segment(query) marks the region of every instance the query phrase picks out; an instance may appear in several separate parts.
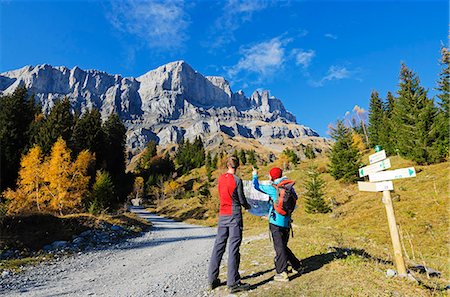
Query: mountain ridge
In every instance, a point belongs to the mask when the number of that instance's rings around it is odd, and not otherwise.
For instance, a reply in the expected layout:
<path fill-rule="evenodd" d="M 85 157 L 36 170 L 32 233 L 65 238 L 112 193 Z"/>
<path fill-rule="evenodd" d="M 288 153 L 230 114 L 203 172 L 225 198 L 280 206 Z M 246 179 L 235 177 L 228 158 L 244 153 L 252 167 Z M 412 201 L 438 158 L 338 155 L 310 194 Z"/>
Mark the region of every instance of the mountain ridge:
<path fill-rule="evenodd" d="M 183 60 L 179 60 L 162 65 L 137 77 L 126 77 L 94 69 L 84 70 L 77 66 L 70 69 L 64 66 L 52 66 L 48 64 L 26 66 L 0 74 L 0 95 L 10 94 L 19 86 L 26 86 L 42 104 L 44 112 L 48 112 L 59 98 L 68 96 L 73 109 L 82 111 L 97 108 L 105 119 L 111 112 L 117 112 L 127 128 L 127 143 L 129 151 L 134 154 L 142 150 L 150 139 L 162 145 L 177 143 L 183 138 L 192 139 L 200 135 L 208 146 L 219 146 L 226 136 L 232 137 L 239 136 L 245 138 L 258 140 L 261 145 L 270 147 L 272 143 L 278 143 L 288 139 L 287 144 L 298 144 L 304 138 L 320 136 L 309 127 L 298 124 L 295 116 L 286 110 L 281 100 L 270 95 L 269 91 L 255 91 L 247 98 L 242 90 L 233 93 L 229 82 L 222 76 L 204 76 Z"/>

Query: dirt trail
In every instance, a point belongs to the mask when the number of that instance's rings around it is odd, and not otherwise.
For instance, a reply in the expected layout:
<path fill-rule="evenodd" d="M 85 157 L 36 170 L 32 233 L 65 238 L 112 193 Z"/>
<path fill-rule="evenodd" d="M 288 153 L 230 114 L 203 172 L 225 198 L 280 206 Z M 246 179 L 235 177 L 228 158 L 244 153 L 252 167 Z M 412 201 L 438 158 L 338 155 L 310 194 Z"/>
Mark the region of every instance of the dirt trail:
<path fill-rule="evenodd" d="M 23 273 L 2 279 L 0 277 L 0 295 L 17 296 L 207 296 L 207 267 L 216 231 L 215 229 L 177 222 L 149 213 L 142 209 L 135 208 L 131 211 L 153 222 L 153 227 L 142 236 L 127 241 L 101 250 L 96 250 L 65 258 L 61 260 L 29 268 Z"/>

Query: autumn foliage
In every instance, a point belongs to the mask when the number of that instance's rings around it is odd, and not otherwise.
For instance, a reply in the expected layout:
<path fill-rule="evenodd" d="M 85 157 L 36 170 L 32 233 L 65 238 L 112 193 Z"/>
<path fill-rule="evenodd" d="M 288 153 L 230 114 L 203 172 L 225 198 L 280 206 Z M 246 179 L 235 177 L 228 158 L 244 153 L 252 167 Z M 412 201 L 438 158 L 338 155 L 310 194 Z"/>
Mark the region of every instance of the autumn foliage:
<path fill-rule="evenodd" d="M 87 150 L 82 151 L 73 162 L 71 159 L 71 154 L 64 140 L 60 137 L 54 144 L 48 157 L 43 157 L 41 148 L 37 145 L 30 149 L 28 153 L 23 156 L 20 164 L 19 177 L 16 191 L 9 189 L 4 193 L 4 197 L 9 200 L 8 207 L 8 213 L 40 212 L 44 212 L 64 214 L 81 209 L 83 200 L 87 195 L 90 176 L 87 173 L 90 165 L 95 159 L 93 155 Z"/>

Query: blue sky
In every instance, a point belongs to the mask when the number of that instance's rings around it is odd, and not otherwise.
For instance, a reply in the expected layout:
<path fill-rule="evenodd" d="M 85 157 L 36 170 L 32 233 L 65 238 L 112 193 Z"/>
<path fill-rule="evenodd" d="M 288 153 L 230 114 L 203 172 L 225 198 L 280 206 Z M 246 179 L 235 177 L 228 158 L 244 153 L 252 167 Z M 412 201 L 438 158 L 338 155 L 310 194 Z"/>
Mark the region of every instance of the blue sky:
<path fill-rule="evenodd" d="M 309 126 L 325 137 L 328 124 L 333 123 L 356 105 L 367 109 L 371 91 L 377 89 L 384 98 L 388 90 L 396 93 L 400 63 L 404 62 L 419 75 L 422 83 L 433 97 L 439 70 L 439 51 L 442 44 L 447 44 L 449 7 L 447 1 L 267 1 L 256 0 L 236 1 L 158 1 L 1 1 L 0 72 L 31 65 L 47 63 L 56 66 L 64 65 L 70 68 L 77 65 L 84 69 L 96 69 L 125 76 L 138 76 L 165 63 L 176 60 L 184 60 L 203 75 L 221 75 L 231 82 L 233 91 L 241 89 L 249 96 L 256 89 L 269 89 L 272 95 L 282 99 L 287 109 L 295 114 L 299 123 Z"/>

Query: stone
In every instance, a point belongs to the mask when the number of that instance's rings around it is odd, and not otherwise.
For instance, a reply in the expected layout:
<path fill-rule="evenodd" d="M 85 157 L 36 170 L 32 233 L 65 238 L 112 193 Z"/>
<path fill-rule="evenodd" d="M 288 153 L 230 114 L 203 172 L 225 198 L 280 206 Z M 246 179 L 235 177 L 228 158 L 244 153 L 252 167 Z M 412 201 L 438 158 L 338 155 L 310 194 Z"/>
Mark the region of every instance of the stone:
<path fill-rule="evenodd" d="M 386 272 L 386 276 L 389 277 L 393 277 L 397 275 L 396 271 L 392 269 L 388 269 Z"/>
<path fill-rule="evenodd" d="M 85 243 L 86 239 L 83 237 L 78 237 L 76 238 L 71 242 L 75 245 L 83 245 L 81 244 Z"/>
<path fill-rule="evenodd" d="M 111 228 L 112 231 L 122 231 L 125 229 L 121 226 L 115 225 L 114 224 Z"/>
<path fill-rule="evenodd" d="M 295 144 L 305 137 L 315 137 L 319 135 L 313 130 L 298 124 L 294 115 L 286 110 L 281 100 L 272 95 L 266 90 L 254 92 L 249 99 L 241 90 L 234 93 L 226 79 L 219 76 L 203 76 L 184 61 L 176 61 L 161 66 L 138 77 L 124 77 L 96 70 L 85 70 L 78 68 L 56 67 L 49 65 L 26 66 L 21 69 L 0 73 L 0 95 L 10 94 L 20 85 L 27 87 L 41 103 L 44 112 L 49 112 L 59 98 L 66 96 L 70 99 L 73 108 L 82 112 L 95 108 L 99 109 L 104 120 L 115 110 L 126 126 L 127 147 L 130 158 L 144 149 L 148 141 L 153 140 L 160 145 L 178 144 L 183 138 L 191 140 L 200 135 L 207 146 L 219 146 L 222 141 L 218 137 L 223 132 L 231 137 L 240 136 L 257 140 L 265 147 L 272 147 L 272 140 L 280 140 L 289 139 Z"/>
<path fill-rule="evenodd" d="M 53 249 L 57 249 L 57 250 L 66 248 L 67 247 L 69 243 L 66 241 L 56 241 L 51 244 L 51 245 Z"/>

